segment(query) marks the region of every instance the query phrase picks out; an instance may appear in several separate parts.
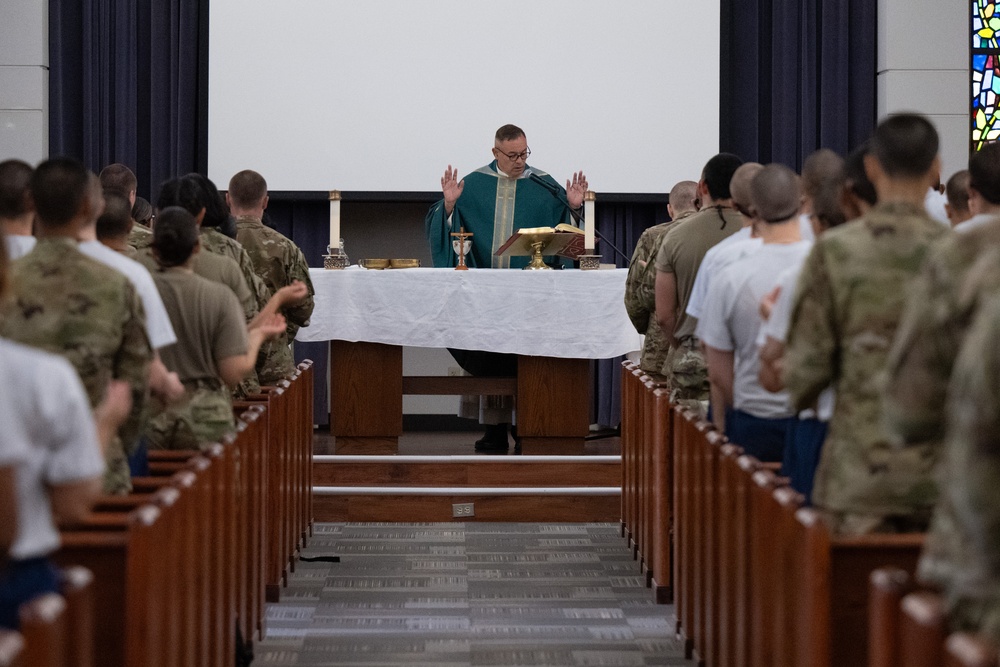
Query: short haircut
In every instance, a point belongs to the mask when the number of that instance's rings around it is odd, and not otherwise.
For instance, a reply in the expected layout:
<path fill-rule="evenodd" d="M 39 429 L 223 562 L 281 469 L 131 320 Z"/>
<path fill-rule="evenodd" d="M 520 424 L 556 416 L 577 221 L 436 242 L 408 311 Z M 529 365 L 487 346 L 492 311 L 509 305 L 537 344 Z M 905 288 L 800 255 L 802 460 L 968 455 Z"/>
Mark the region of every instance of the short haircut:
<path fill-rule="evenodd" d="M 731 153 L 721 153 L 712 157 L 706 164 L 702 173 L 702 178 L 710 195 L 713 200 L 725 200 L 731 198 L 730 183 L 736 170 L 743 162 L 741 158 Z"/>
<path fill-rule="evenodd" d="M 234 175 L 229 182 L 228 190 L 229 198 L 239 208 L 249 208 L 257 206 L 267 194 L 267 183 L 263 176 L 254 170 L 243 170 Z"/>
<path fill-rule="evenodd" d="M 877 202 L 877 195 L 874 186 L 868 178 L 864 165 L 864 159 L 871 151 L 871 142 L 866 141 L 850 153 L 844 161 L 843 170 L 843 185 L 855 196 L 873 207 Z"/>
<path fill-rule="evenodd" d="M 808 156 L 803 164 L 801 185 L 803 193 L 810 198 L 815 198 L 818 192 L 833 182 L 839 182 L 842 178 L 843 159 L 835 152 L 827 148 L 823 148 L 816 151 Z"/>
<path fill-rule="evenodd" d="M 522 129 L 512 124 L 507 124 L 500 127 L 495 134 L 495 142 L 497 143 L 514 140 L 526 136 Z"/>
<path fill-rule="evenodd" d="M 781 223 L 795 217 L 800 207 L 801 193 L 798 175 L 784 164 L 772 163 L 762 168 L 752 179 L 750 187 L 753 204 L 759 219 L 767 223 Z"/>
<path fill-rule="evenodd" d="M 103 193 L 105 203 L 104 212 L 98 218 L 96 224 L 96 233 L 99 240 L 112 239 L 119 239 L 128 235 L 132 222 L 131 209 L 128 198 L 117 190 L 105 189 Z"/>
<path fill-rule="evenodd" d="M 696 202 L 697 198 L 697 182 L 688 180 L 678 182 L 674 185 L 669 194 L 669 203 L 675 213 L 697 210 Z"/>
<path fill-rule="evenodd" d="M 937 131 L 928 119 L 918 114 L 905 113 L 888 117 L 878 125 L 872 138 L 871 151 L 882 167 L 887 176 L 898 178 L 917 178 L 927 175 L 933 165 L 939 149 L 939 139 Z"/>
<path fill-rule="evenodd" d="M 33 169 L 30 165 L 20 160 L 10 159 L 0 163 L 0 218 L 16 218 L 27 213 L 30 209 L 29 187 Z"/>
<path fill-rule="evenodd" d="M 113 190 L 127 197 L 129 197 L 132 192 L 137 190 L 137 178 L 131 169 L 125 165 L 120 163 L 113 163 L 102 169 L 99 175 L 101 185 L 104 190 Z"/>
<path fill-rule="evenodd" d="M 957 172 L 950 177 L 946 184 L 945 190 L 948 203 L 953 210 L 960 213 L 966 213 L 968 210 L 970 175 L 969 170 L 965 169 Z"/>
<path fill-rule="evenodd" d="M 80 210 L 81 206 L 90 194 L 90 173 L 81 162 L 72 158 L 63 157 L 46 160 L 35 169 L 31 179 L 30 190 L 33 198 L 39 226 L 49 228 L 60 228 L 70 223 Z"/>
<path fill-rule="evenodd" d="M 986 201 L 992 204 L 1000 204 L 1000 144 L 990 143 L 972 155 L 969 160 L 969 169 L 970 178 L 969 187 L 975 188 Z"/>
<path fill-rule="evenodd" d="M 166 268 L 183 265 L 191 256 L 199 241 L 199 231 L 194 215 L 182 207 L 171 206 L 160 210 L 157 216 L 153 229 L 152 246 L 156 253 L 157 260 L 160 265 Z"/>
<path fill-rule="evenodd" d="M 753 199 L 751 189 L 751 183 L 754 177 L 764 168 L 762 164 L 755 162 L 749 162 L 741 165 L 736 169 L 730 182 L 730 191 L 731 197 L 737 210 L 746 215 L 750 215 L 753 208 Z"/>
<path fill-rule="evenodd" d="M 149 201 L 142 197 L 137 196 L 131 211 L 131 216 L 134 221 L 148 226 L 153 216 L 153 208 Z"/>

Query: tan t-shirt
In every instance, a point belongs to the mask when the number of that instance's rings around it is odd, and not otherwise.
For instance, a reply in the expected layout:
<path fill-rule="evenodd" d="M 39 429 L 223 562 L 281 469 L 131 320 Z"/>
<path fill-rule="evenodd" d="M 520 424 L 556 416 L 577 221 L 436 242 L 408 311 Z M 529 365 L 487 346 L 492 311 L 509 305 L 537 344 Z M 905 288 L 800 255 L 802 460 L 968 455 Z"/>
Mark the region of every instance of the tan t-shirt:
<path fill-rule="evenodd" d="M 696 320 L 686 314 L 687 305 L 698 270 L 704 256 L 710 248 L 739 230 L 743 225 L 742 215 L 730 208 L 709 207 L 673 225 L 662 237 L 659 250 L 656 257 L 656 270 L 675 274 L 677 289 L 677 316 L 674 337 L 679 339 L 694 335 Z"/>
<path fill-rule="evenodd" d="M 245 280 L 238 264 L 232 258 L 206 252 L 199 252 L 194 259 L 193 265 L 194 273 L 211 281 L 225 285 L 231 289 L 237 296 L 242 307 L 247 321 L 251 320 L 259 312 L 256 300 Z M 159 272 L 159 268 L 150 248 L 145 248 L 137 253 L 135 259 L 144 265 L 153 274 Z"/>
<path fill-rule="evenodd" d="M 182 382 L 197 380 L 219 380 L 216 360 L 246 354 L 248 347 L 248 334 L 242 309 L 235 295 L 225 286 L 180 269 L 155 272 L 153 276 L 179 341 L 160 350 L 161 359 L 169 370 L 177 372 Z"/>

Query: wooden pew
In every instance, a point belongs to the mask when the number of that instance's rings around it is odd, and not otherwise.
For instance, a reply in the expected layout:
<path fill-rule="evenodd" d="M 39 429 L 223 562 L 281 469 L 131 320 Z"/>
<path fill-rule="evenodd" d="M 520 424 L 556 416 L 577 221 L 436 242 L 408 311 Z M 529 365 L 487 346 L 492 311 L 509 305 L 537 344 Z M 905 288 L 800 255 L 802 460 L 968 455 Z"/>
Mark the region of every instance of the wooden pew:
<path fill-rule="evenodd" d="M 675 481 L 673 492 L 675 513 L 674 554 L 674 576 L 676 629 L 684 642 L 685 657 L 689 658 L 693 655 L 695 630 L 694 625 L 695 610 L 694 599 L 694 569 L 696 537 L 694 533 L 694 458 L 692 450 L 699 435 L 694 423 L 696 418 L 693 412 L 674 405 L 674 459 Z"/>
<path fill-rule="evenodd" d="M 716 664 L 725 667 L 743 667 L 749 663 L 749 639 L 750 563 L 749 552 L 751 484 L 754 473 L 762 469 L 759 462 L 754 458 L 743 454 L 743 450 L 737 445 L 728 442 L 720 449 L 718 496 L 717 502 L 718 532 L 717 566 L 719 570 L 718 619 L 720 631 Z"/>
<path fill-rule="evenodd" d="M 947 633 L 943 599 L 931 591 L 916 591 L 905 596 L 900 603 L 901 617 L 899 627 L 899 650 L 900 664 L 909 667 L 936 667 L 944 663 L 944 645 Z"/>
<path fill-rule="evenodd" d="M 636 363 L 624 362 L 622 385 L 623 394 L 622 408 L 622 518 L 623 536 L 627 539 L 635 557 L 637 553 L 638 484 L 637 458 L 638 443 L 642 435 L 642 389 L 641 380 L 642 372 Z"/>
<path fill-rule="evenodd" d="M 996 646 L 984 637 L 962 632 L 956 632 L 948 636 L 945 645 L 945 656 L 944 663 L 945 667 L 998 667 L 998 651 Z"/>
<path fill-rule="evenodd" d="M 25 646 L 23 654 L 24 664 L 33 667 L 63 667 L 71 664 L 67 651 L 66 604 L 64 597 L 51 592 L 23 603 L 19 609 L 20 631 L 24 638 Z"/>
<path fill-rule="evenodd" d="M 878 534 L 859 536 L 835 536 L 831 534 L 818 512 L 811 508 L 803 508 L 796 513 L 798 535 L 797 539 L 804 547 L 802 567 L 793 574 L 800 595 L 796 612 L 800 622 L 796 630 L 794 663 L 819 667 L 866 664 L 868 651 L 867 626 L 868 581 L 871 571 L 883 567 L 895 567 L 910 573 L 914 571 L 924 539 L 923 534 Z"/>
<path fill-rule="evenodd" d="M 780 548 L 774 532 L 778 516 L 778 509 L 774 497 L 774 491 L 781 483 L 772 471 L 763 467 L 752 474 L 750 492 L 749 543 L 749 568 L 750 596 L 749 613 L 750 659 L 747 664 L 756 667 L 768 667 L 777 662 L 778 652 L 776 648 L 774 631 L 780 611 L 775 593 L 778 589 L 779 579 L 783 574 L 775 565 L 774 552 Z"/>
<path fill-rule="evenodd" d="M 0 667 L 24 667 L 24 647 L 25 649 L 23 636 L 18 632 L 10 630 L 0 629 Z"/>
<path fill-rule="evenodd" d="M 66 601 L 66 622 L 68 653 L 76 667 L 93 667 L 94 639 L 93 572 L 81 566 L 71 566 L 62 569 L 60 587 L 62 595 Z"/>
<path fill-rule="evenodd" d="M 651 583 L 655 599 L 658 603 L 667 604 L 673 601 L 672 566 L 673 489 L 672 450 L 673 413 L 669 399 L 669 390 L 659 385 L 652 393 L 652 420 L 648 428 L 651 445 L 651 461 L 649 467 L 650 502 L 652 527 L 650 531 L 651 551 L 650 561 L 652 573 Z"/>
<path fill-rule="evenodd" d="M 897 667 L 899 663 L 900 604 L 904 596 L 913 589 L 914 584 L 908 572 L 898 568 L 880 568 L 873 571 L 869 578 L 869 591 L 868 614 L 869 640 L 868 663 L 869 667 Z"/>

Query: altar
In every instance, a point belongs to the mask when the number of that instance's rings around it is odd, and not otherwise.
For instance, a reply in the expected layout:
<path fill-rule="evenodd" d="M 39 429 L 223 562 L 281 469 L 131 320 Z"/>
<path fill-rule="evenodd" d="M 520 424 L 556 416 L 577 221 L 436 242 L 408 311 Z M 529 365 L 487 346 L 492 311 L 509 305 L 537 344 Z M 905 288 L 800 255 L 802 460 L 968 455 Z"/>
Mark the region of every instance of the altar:
<path fill-rule="evenodd" d="M 623 300 L 627 270 L 580 270 L 528 271 L 481 269 L 467 271 L 427 268 L 370 270 L 354 267 L 344 270 L 310 269 L 316 303 L 310 326 L 299 331 L 297 340 L 305 342 L 331 341 L 330 374 L 331 432 L 337 437 L 337 453 L 393 454 L 402 428 L 402 394 L 407 393 L 508 393 L 516 396 L 518 428 L 525 453 L 573 453 L 581 449 L 589 428 L 589 360 L 615 357 L 640 349 L 641 340 L 628 319 Z M 402 378 L 402 346 L 470 349 L 517 354 L 518 378 Z"/>

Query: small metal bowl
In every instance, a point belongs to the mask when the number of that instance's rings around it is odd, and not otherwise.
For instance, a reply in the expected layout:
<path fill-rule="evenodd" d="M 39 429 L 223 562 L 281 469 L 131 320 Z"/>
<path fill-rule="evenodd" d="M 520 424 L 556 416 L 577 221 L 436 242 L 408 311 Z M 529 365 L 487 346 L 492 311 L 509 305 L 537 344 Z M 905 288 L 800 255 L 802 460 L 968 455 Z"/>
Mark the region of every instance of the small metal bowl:
<path fill-rule="evenodd" d="M 419 259 L 391 259 L 389 262 L 390 267 L 394 269 L 407 268 L 416 268 L 420 266 L 420 262 Z"/>
<path fill-rule="evenodd" d="M 372 269 L 379 270 L 388 268 L 390 265 L 390 260 L 386 259 L 362 259 L 357 263 L 367 269 Z"/>

